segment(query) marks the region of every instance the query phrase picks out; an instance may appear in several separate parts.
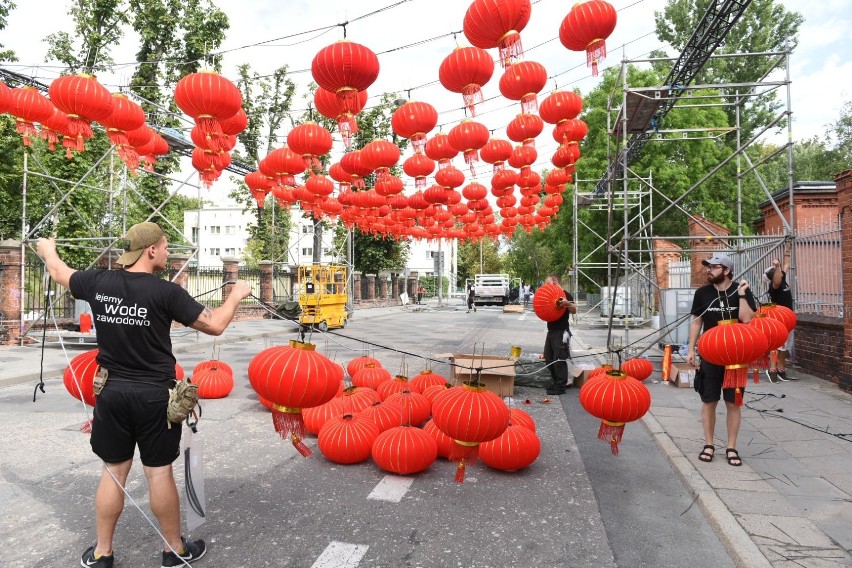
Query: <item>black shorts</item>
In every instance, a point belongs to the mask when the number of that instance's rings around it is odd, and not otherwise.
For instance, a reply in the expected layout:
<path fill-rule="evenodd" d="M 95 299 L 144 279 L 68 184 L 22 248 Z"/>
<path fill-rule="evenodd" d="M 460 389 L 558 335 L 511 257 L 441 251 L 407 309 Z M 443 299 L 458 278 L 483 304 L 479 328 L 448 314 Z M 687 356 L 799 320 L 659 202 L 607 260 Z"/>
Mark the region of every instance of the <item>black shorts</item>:
<path fill-rule="evenodd" d="M 722 397 L 726 402 L 735 403 L 735 388 L 722 389 L 725 370 L 724 366 L 712 364 L 702 359 L 694 380 L 694 388 L 700 394 L 702 402 L 707 403 L 719 401 Z"/>
<path fill-rule="evenodd" d="M 149 467 L 158 467 L 171 464 L 180 454 L 181 425 L 173 425 L 168 429 L 166 413 L 170 383 L 149 384 L 110 377 L 104 389 L 97 397 L 93 415 L 91 445 L 94 453 L 107 463 L 120 463 L 133 458 L 136 445 L 138 445 L 142 464 Z"/>

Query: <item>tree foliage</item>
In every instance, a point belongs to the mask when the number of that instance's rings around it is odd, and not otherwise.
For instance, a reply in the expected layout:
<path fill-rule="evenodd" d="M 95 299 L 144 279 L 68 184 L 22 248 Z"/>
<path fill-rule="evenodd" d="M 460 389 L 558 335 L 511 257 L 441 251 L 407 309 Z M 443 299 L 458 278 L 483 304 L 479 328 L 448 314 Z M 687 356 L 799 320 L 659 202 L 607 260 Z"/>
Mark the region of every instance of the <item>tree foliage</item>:
<path fill-rule="evenodd" d="M 0 0 L 0 30 L 6 29 L 8 22 L 7 18 L 9 14 L 17 5 L 11 0 Z M 14 62 L 18 60 L 14 51 L 5 49 L 2 43 L 0 43 L 0 61 L 7 61 Z"/>
<path fill-rule="evenodd" d="M 465 241 L 458 244 L 458 270 L 457 275 L 458 279 L 457 286 L 464 287 L 465 281 L 473 278 L 476 274 L 483 273 L 491 274 L 504 272 L 504 263 L 499 251 L 499 241 L 483 238 L 480 242 Z"/>
<path fill-rule="evenodd" d="M 109 69 L 114 62 L 110 54 L 110 48 L 118 44 L 123 35 L 124 28 L 129 22 L 123 0 L 77 0 L 68 11 L 75 23 L 74 35 L 62 30 L 51 34 L 46 39 L 49 45 L 46 61 L 56 60 L 62 63 L 70 73 L 80 73 L 95 74 Z"/>

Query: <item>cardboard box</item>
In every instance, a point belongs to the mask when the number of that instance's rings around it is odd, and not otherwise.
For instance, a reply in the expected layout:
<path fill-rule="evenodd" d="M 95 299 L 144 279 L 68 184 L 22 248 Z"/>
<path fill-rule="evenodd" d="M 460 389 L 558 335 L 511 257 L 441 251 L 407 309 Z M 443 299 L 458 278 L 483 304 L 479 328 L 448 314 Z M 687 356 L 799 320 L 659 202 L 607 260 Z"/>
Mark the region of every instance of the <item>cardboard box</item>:
<path fill-rule="evenodd" d="M 573 367 L 569 370 L 569 374 L 573 379 L 573 386 L 580 389 L 588 379 L 591 371 L 595 368 L 591 365 L 580 364 L 582 365 Z"/>
<path fill-rule="evenodd" d="M 490 391 L 502 397 L 514 395 L 515 361 L 507 357 L 503 357 L 487 355 L 453 354 L 449 357 L 451 362 L 451 379 L 459 383 L 471 380 L 476 377 L 477 369 L 482 368 L 480 375 L 480 382 Z"/>
<path fill-rule="evenodd" d="M 670 367 L 670 381 L 671 385 L 681 388 L 692 388 L 697 367 L 691 366 L 684 362 L 673 362 Z"/>

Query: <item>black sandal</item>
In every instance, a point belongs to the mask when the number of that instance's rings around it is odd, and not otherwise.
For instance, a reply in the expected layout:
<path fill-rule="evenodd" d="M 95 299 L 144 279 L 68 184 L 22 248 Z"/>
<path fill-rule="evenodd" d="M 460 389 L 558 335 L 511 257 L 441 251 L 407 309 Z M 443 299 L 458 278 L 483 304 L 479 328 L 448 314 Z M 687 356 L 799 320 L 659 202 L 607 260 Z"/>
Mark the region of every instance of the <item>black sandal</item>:
<path fill-rule="evenodd" d="M 729 465 L 733 466 L 738 467 L 742 465 L 742 460 L 739 455 L 736 449 L 730 448 L 726 448 L 726 458 L 729 464 Z"/>
<path fill-rule="evenodd" d="M 701 453 L 699 454 L 698 459 L 703 462 L 711 462 L 713 459 L 715 451 L 715 445 L 705 445 Z M 713 451 L 707 451 L 711 449 Z"/>

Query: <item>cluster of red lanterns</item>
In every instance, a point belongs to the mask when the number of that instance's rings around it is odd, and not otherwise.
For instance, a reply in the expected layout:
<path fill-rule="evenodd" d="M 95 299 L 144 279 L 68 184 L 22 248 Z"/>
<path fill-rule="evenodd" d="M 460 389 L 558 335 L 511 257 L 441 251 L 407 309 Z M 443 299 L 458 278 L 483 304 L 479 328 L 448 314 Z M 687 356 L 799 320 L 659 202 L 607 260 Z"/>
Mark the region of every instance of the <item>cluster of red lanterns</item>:
<path fill-rule="evenodd" d="M 133 172 L 143 161 L 149 169 L 156 161 L 156 157 L 168 153 L 169 147 L 166 141 L 146 124 L 145 113 L 139 105 L 123 94 L 112 94 L 91 75 L 79 74 L 62 76 L 54 80 L 48 88 L 49 98 L 45 96 L 36 88 L 29 86 L 10 88 L 4 84 L 0 84 L 0 112 L 8 113 L 15 117 L 17 132 L 21 134 L 25 146 L 32 145 L 32 138 L 38 136 L 46 141 L 52 152 L 60 140 L 68 159 L 73 159 L 73 152 L 84 152 L 85 140 L 93 138 L 92 122 L 98 122 L 104 127 L 119 156 Z"/>

